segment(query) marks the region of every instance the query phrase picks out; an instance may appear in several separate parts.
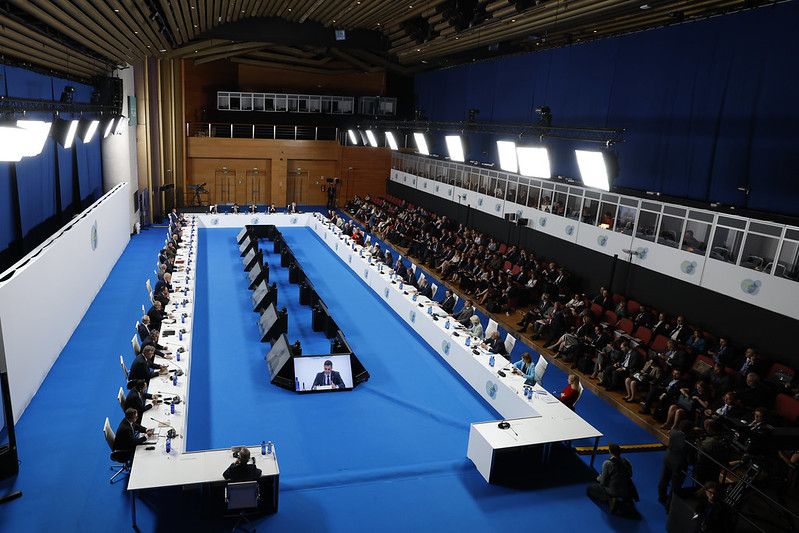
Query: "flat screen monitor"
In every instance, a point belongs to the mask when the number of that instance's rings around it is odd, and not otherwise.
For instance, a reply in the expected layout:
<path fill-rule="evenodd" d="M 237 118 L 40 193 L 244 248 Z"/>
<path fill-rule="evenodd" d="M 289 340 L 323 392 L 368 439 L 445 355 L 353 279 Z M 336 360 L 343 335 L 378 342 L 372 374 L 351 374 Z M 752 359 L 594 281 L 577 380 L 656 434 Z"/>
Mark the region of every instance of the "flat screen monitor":
<path fill-rule="evenodd" d="M 238 233 L 236 238 L 238 243 L 242 243 L 244 239 L 248 232 L 248 227 L 245 227 Z"/>
<path fill-rule="evenodd" d="M 254 261 L 255 257 L 255 251 L 252 249 L 250 249 L 242 260 L 242 262 L 245 267 L 249 265 Z"/>
<path fill-rule="evenodd" d="M 255 281 L 260 274 L 261 272 L 261 268 L 260 264 L 256 262 L 256 263 L 253 267 L 248 273 L 248 277 L 250 281 L 251 282 Z"/>
<path fill-rule="evenodd" d="M 353 381 L 350 354 L 338 355 L 306 356 L 294 358 L 295 386 L 298 392 L 348 390 L 353 389 Z"/>
<path fill-rule="evenodd" d="M 270 376 L 270 380 L 274 380 L 282 368 L 292 356 L 291 350 L 287 339 L 285 335 L 281 335 L 273 344 L 266 356 L 267 368 Z"/>
<path fill-rule="evenodd" d="M 274 305 L 270 304 L 264 311 L 261 315 L 259 319 L 259 326 L 262 336 L 268 333 L 277 320 L 277 312 Z"/>
<path fill-rule="evenodd" d="M 257 249 L 257 240 L 253 239 L 249 236 L 243 240 L 239 245 L 239 250 L 241 254 L 244 254 L 248 249 L 252 247 L 252 248 Z"/>
<path fill-rule="evenodd" d="M 352 353 L 352 350 L 342 331 L 338 330 L 337 334 L 331 341 L 331 353 Z"/>
<path fill-rule="evenodd" d="M 262 301 L 267 294 L 269 289 L 265 282 L 261 282 L 255 290 L 252 295 L 252 302 L 255 309 Z"/>

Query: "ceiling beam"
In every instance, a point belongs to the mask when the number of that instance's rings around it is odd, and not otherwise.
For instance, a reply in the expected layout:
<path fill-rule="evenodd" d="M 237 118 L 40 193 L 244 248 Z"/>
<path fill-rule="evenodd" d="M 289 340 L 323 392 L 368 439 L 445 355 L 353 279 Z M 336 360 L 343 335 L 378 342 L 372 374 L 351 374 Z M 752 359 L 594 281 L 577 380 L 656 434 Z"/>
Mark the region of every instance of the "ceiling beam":
<path fill-rule="evenodd" d="M 234 63 L 251 65 L 260 67 L 293 70 L 318 74 L 330 75 L 351 74 L 355 73 L 353 70 L 327 70 L 318 68 L 302 66 L 294 66 L 278 63 L 253 59 L 238 57 L 233 57 L 229 60 Z"/>
<path fill-rule="evenodd" d="M 200 54 L 194 56 L 198 57 L 194 61 L 195 66 L 231 57 L 243 55 L 247 53 L 261 50 L 267 46 L 266 44 L 259 44 L 255 45 L 249 44 L 251 45 L 239 45 L 239 47 L 234 49 L 230 48 L 225 51 L 210 50 L 215 53 L 204 55 Z"/>
<path fill-rule="evenodd" d="M 195 50 L 203 50 L 221 45 L 230 44 L 232 41 L 212 39 L 188 44 L 182 47 L 173 50 L 165 57 L 170 58 L 176 58 L 188 56 L 193 54 Z"/>
<path fill-rule="evenodd" d="M 365 72 L 371 72 L 375 70 L 375 67 L 361 60 L 356 58 L 351 55 L 336 48 L 330 48 L 328 52 L 332 55 L 348 63 Z"/>

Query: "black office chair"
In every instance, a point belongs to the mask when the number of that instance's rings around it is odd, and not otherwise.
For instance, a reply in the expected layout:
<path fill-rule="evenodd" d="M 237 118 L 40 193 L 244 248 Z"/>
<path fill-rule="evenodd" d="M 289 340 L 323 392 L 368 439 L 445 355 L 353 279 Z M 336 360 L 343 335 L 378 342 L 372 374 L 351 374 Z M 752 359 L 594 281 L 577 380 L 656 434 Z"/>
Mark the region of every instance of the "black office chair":
<path fill-rule="evenodd" d="M 248 481 L 244 482 L 229 482 L 225 487 L 225 498 L 226 510 L 229 512 L 224 516 L 231 517 L 237 517 L 237 521 L 231 531 L 241 530 L 250 533 L 255 533 L 255 528 L 249 529 L 243 527 L 242 522 L 252 526 L 251 521 L 246 517 L 257 514 L 259 510 L 260 500 L 260 493 L 258 481 Z"/>

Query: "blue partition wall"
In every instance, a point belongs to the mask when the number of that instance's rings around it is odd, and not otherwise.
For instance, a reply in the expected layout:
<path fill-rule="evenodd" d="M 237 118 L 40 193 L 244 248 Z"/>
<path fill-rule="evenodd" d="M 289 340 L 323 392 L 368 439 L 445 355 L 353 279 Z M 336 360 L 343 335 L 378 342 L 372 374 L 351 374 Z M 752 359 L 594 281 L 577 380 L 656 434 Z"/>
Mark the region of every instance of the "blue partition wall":
<path fill-rule="evenodd" d="M 794 171 L 799 165 L 796 94 L 799 87 L 799 71 L 795 67 L 799 36 L 795 30 L 799 17 L 799 4 L 793 2 L 721 17 L 560 48 L 475 63 L 419 75 L 414 80 L 418 106 L 433 121 L 465 120 L 468 108 L 479 108 L 478 121 L 536 123 L 535 107 L 550 106 L 554 125 L 627 128 L 626 142 L 616 147 L 621 167 L 616 186 L 799 216 L 799 192 Z M 554 174 L 578 177 L 573 148 L 597 148 L 597 144 L 582 146 L 561 141 L 549 141 Z M 467 159 L 498 162 L 494 135 L 468 134 Z M 431 149 L 438 154 L 446 154 L 442 136 L 435 136 Z M 538 139 L 507 139 L 534 145 Z M 751 190 L 749 196 L 738 190 L 740 186 Z"/>
<path fill-rule="evenodd" d="M 41 154 L 35 157 L 25 158 L 19 162 L 0 162 L 0 271 L 55 230 L 70 216 L 97 199 L 102 193 L 103 184 L 101 150 L 101 135 L 97 134 L 88 145 L 77 139 L 71 149 L 64 149 L 52 138 L 48 139 Z M 94 90 L 91 86 L 8 65 L 0 65 L 0 96 L 48 100 L 58 100 L 65 85 L 74 87 L 73 102 L 88 103 Z M 33 120 L 54 120 L 49 113 L 27 113 L 26 118 Z M 62 113 L 61 118 L 67 119 L 74 118 L 71 114 Z"/>

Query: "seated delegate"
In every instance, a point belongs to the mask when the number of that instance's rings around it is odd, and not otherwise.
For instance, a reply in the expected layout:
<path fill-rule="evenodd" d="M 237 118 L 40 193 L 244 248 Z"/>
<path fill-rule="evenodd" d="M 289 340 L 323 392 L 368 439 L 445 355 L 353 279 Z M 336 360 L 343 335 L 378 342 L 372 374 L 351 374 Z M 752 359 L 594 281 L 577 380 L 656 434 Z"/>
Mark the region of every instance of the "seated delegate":
<path fill-rule="evenodd" d="M 258 480 L 261 476 L 261 470 L 255 466 L 254 458 L 251 463 L 251 455 L 249 450 L 242 446 L 238 451 L 238 455 L 235 461 L 224 471 L 223 475 L 224 479 L 235 482 L 252 481 Z"/>
<path fill-rule="evenodd" d="M 136 409 L 132 408 L 127 408 L 123 419 L 120 423 L 116 431 L 113 448 L 114 454 L 120 462 L 127 462 L 132 460 L 136 446 L 145 443 L 148 437 L 153 436 L 153 430 L 144 427 L 139 424 L 139 415 Z"/>
<path fill-rule="evenodd" d="M 536 383 L 535 365 L 533 364 L 531 355 L 527 352 L 522 354 L 520 361 L 514 363 L 512 369 L 513 373 L 522 375 L 525 379 L 525 384 L 532 385 Z"/>

